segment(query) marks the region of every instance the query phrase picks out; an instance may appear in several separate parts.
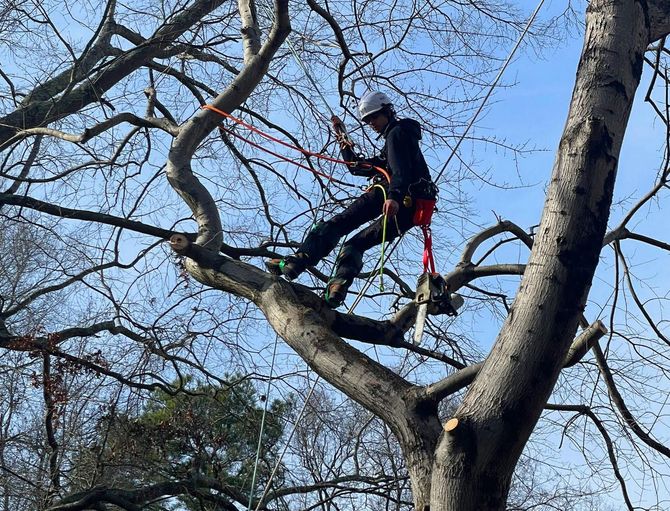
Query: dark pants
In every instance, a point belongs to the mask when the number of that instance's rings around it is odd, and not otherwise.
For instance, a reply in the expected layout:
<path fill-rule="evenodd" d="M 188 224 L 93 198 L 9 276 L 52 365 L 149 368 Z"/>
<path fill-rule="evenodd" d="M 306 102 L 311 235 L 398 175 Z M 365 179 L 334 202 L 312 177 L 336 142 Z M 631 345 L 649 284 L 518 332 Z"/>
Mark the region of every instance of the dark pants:
<path fill-rule="evenodd" d="M 314 266 L 334 249 L 341 237 L 347 235 L 359 227 L 375 219 L 375 221 L 346 241 L 337 259 L 334 277 L 345 280 L 347 287 L 360 272 L 363 266 L 363 255 L 366 250 L 382 243 L 384 217 L 381 216 L 384 199 L 384 195 L 379 187 L 374 187 L 359 197 L 341 213 L 336 215 L 330 219 L 315 226 L 306 238 L 297 252 L 307 255 L 307 266 Z M 413 226 L 414 207 L 406 207 L 400 204 L 400 208 L 395 218 L 387 218 L 386 241 L 390 241 L 405 232 Z"/>

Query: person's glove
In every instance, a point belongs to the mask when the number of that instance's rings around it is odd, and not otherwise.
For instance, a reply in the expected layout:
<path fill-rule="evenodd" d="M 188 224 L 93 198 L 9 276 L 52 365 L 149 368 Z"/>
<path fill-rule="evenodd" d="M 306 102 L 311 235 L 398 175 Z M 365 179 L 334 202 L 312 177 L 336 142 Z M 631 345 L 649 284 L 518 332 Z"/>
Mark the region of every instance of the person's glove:
<path fill-rule="evenodd" d="M 349 138 L 347 134 L 343 123 L 339 117 L 334 114 L 331 118 L 332 127 L 335 134 L 336 139 L 342 149 L 347 148 L 345 147 L 353 148 L 354 146 L 353 142 Z"/>

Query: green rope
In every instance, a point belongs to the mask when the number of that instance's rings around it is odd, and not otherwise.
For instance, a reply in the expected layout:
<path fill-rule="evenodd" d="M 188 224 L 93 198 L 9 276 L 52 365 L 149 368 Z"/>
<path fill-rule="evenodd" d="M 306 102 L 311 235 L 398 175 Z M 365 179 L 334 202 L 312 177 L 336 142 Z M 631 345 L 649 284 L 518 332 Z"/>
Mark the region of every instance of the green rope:
<path fill-rule="evenodd" d="M 474 123 L 510 62 L 513 56 L 535 19 L 545 0 L 541 0 L 529 19 L 525 28 L 487 93 L 456 145 L 434 181 L 437 184 L 469 130 Z M 256 507 L 256 511 L 260 508 L 268 492 L 273 479 L 298 424 L 305 410 L 310 397 L 320 377 L 318 375 L 310 389 L 303 406 L 297 418 L 288 440 L 271 474 L 261 497 Z M 289 38 L 287 38 L 289 48 L 298 64 L 303 70 L 306 76 L 313 86 L 332 115 L 333 111 L 323 94 L 295 49 Z M 385 245 L 387 216 L 385 214 L 382 235 L 382 242 L 380 263 L 380 291 L 383 291 L 383 267 L 385 256 Z M 347 314 L 351 314 L 359 303 L 372 281 L 370 277 L 357 296 L 354 302 L 347 310 Z M 398 228 L 398 238 L 389 252 L 389 256 L 395 249 L 402 238 L 402 234 Z M 381 187 L 386 201 L 386 190 Z M 321 200 L 325 199 L 325 190 L 324 189 Z M 256 460 L 256 466 L 258 463 L 259 449 Z M 250 493 L 249 510 L 251 506 L 251 495 Z M 373 269 L 371 277 L 375 274 Z M 254 484 L 252 481 L 252 494 Z M 365 77 L 361 74 L 365 82 Z"/>
<path fill-rule="evenodd" d="M 249 495 L 247 511 L 251 511 L 251 506 L 257 475 L 258 467 L 262 446 L 263 436 L 268 408 L 268 404 L 270 400 L 270 394 L 274 368 L 276 357 L 278 341 L 279 336 L 276 334 L 275 339 L 270 368 L 270 370 L 262 415 L 261 420 L 260 429 L 255 460 L 254 467 Z"/>

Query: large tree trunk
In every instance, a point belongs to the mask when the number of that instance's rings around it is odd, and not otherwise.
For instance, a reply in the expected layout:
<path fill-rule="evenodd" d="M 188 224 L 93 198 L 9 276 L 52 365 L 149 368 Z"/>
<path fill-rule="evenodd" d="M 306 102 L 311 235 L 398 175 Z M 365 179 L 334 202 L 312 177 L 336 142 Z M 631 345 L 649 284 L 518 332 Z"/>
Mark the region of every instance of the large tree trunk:
<path fill-rule="evenodd" d="M 586 34 L 568 119 L 556 159 L 540 226 L 516 300 L 491 353 L 456 414 L 460 425 L 451 433 L 444 433 L 437 448 L 432 481 L 431 511 L 504 510 L 514 468 L 558 378 L 564 356 L 575 333 L 597 263 L 608 218 L 620 149 L 636 89 L 641 75 L 644 51 L 649 41 L 649 27 L 644 4 L 629 0 L 593 0 L 588 8 Z"/>

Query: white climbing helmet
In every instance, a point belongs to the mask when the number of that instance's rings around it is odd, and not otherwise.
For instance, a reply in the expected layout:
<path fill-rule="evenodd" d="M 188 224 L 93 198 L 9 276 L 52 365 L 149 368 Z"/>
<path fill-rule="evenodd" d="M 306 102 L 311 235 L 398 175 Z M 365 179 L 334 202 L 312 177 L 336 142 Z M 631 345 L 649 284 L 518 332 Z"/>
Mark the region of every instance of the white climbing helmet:
<path fill-rule="evenodd" d="M 363 95 L 359 102 L 358 107 L 361 121 L 363 120 L 369 115 L 380 111 L 385 107 L 393 107 L 392 103 L 389 97 L 384 93 L 376 91 L 370 91 Z"/>

